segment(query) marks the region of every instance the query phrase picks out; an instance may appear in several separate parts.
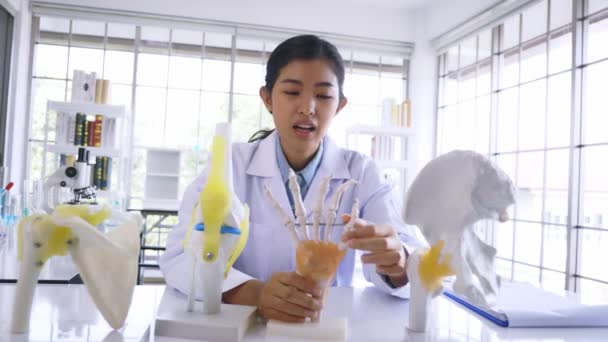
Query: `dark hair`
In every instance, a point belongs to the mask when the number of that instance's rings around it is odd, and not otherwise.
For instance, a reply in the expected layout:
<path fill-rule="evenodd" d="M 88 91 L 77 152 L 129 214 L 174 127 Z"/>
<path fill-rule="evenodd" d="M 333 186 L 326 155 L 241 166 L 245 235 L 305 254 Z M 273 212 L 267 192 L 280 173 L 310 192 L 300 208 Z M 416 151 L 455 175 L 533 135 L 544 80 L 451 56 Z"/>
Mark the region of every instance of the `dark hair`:
<path fill-rule="evenodd" d="M 338 82 L 340 100 L 344 98 L 343 87 L 345 72 L 343 59 L 335 46 L 327 41 L 320 38 L 314 35 L 300 35 L 288 39 L 277 46 L 271 54 L 266 65 L 265 87 L 270 94 L 283 67 L 295 60 L 307 60 L 324 59 L 330 62 L 330 66 L 335 74 Z M 253 134 L 249 141 L 250 142 L 266 138 L 275 129 L 263 129 Z"/>

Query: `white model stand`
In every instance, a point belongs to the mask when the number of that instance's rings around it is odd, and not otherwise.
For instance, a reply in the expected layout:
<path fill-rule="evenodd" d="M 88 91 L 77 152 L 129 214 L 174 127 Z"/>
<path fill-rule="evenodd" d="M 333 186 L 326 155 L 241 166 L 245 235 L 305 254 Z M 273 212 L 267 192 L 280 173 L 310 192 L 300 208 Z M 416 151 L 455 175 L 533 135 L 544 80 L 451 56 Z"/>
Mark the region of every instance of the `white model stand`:
<path fill-rule="evenodd" d="M 252 306 L 222 304 L 219 313 L 215 314 L 206 314 L 201 310 L 195 310 L 192 312 L 187 312 L 184 308 L 187 302 L 187 298 L 176 290 L 167 287 L 162 297 L 155 323 L 155 335 L 177 338 L 210 341 L 226 342 L 241 341 L 248 328 L 254 323 L 256 318 L 255 314 L 256 308 Z M 203 303 L 197 303 L 199 306 Z"/>
<path fill-rule="evenodd" d="M 346 341 L 347 335 L 347 320 L 343 317 L 325 317 L 317 322 L 295 323 L 289 323 L 272 320 L 267 323 L 267 340 L 272 341 L 283 341 L 288 338 L 305 341 L 314 340 Z"/>

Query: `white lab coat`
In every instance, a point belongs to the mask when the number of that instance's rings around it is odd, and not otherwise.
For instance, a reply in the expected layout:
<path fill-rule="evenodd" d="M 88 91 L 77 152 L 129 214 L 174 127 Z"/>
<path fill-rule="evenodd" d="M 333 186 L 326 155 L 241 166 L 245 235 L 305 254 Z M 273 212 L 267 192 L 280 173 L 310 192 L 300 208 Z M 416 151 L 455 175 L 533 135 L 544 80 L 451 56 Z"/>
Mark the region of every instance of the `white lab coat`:
<path fill-rule="evenodd" d="M 235 143 L 232 149 L 234 189 L 239 199 L 250 206 L 250 234 L 245 248 L 223 283 L 223 292 L 227 291 L 253 278 L 266 282 L 274 272 L 295 271 L 295 249 L 287 228 L 282 225 L 280 216 L 270 204 L 264 193 L 263 185 L 267 184 L 279 203 L 295 222 L 276 158 L 275 143 L 278 138 L 276 130 L 265 139 L 252 143 Z M 409 246 L 417 245 L 414 233 L 407 230 L 393 197 L 391 185 L 382 177 L 376 164 L 369 158 L 359 153 L 339 148 L 329 138 L 325 138 L 322 159 L 304 200 L 307 213 L 307 222 L 312 222 L 312 209 L 322 179 L 329 175 L 331 179 L 324 209 L 339 185 L 352 178 L 361 182 L 343 194 L 337 215 L 338 221 L 344 212 L 349 214 L 355 198 L 360 200 L 360 217 L 375 224 L 389 224 L 397 229 L 408 251 L 412 251 Z M 202 173 L 186 190 L 178 214 L 179 222 L 175 229 L 169 234 L 166 251 L 160 259 L 160 266 L 167 284 L 184 293 L 189 291 L 191 267 L 189 259 L 184 253 L 182 244 L 192 213 L 206 180 L 206 173 Z M 350 248 L 339 266 L 334 284 L 338 286 L 351 286 L 357 253 Z M 363 265 L 364 277 L 382 291 L 401 297 L 409 297 L 409 286 L 393 289 L 375 272 L 375 265 Z M 332 231 L 332 241 L 339 241 L 341 231 Z M 197 291 L 196 298 L 202 298 Z"/>

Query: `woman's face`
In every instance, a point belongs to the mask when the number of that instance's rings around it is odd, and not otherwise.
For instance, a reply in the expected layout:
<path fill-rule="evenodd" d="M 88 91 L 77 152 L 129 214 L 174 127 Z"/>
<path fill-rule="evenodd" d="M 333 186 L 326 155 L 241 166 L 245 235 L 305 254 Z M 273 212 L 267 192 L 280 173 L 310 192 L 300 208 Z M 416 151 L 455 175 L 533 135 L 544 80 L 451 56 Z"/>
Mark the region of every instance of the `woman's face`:
<path fill-rule="evenodd" d="M 333 117 L 346 105 L 346 99 L 340 100 L 338 80 L 328 61 L 323 59 L 314 60 L 294 60 L 282 68 L 270 95 L 265 87 L 260 90 L 260 94 L 268 110 L 272 113 L 275 125 L 281 140 L 282 147 L 286 153 L 312 156 L 317 149 L 320 142 L 326 134 Z"/>

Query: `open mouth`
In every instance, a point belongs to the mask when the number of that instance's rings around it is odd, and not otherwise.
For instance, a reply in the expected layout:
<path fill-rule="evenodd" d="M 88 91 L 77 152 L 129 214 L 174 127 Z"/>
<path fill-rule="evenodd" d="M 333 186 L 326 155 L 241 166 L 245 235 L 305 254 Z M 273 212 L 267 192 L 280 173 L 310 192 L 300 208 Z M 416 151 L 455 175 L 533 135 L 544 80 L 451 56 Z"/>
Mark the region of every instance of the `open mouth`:
<path fill-rule="evenodd" d="M 293 125 L 293 128 L 298 130 L 309 131 L 311 132 L 315 130 L 317 128 L 313 125 L 301 124 L 297 124 Z"/>
<path fill-rule="evenodd" d="M 316 126 L 312 124 L 307 124 L 302 123 L 298 124 L 294 124 L 292 127 L 296 130 L 295 131 L 300 134 L 308 135 L 315 131 L 316 130 Z"/>

